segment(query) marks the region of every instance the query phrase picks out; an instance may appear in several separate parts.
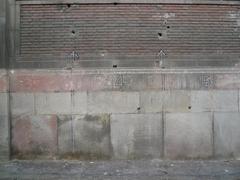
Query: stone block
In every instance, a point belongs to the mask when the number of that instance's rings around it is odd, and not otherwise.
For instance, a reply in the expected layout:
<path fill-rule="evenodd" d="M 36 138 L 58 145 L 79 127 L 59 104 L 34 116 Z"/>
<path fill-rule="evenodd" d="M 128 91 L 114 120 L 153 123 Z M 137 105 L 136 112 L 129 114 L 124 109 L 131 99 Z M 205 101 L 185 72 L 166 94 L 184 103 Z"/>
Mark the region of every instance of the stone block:
<path fill-rule="evenodd" d="M 56 154 L 57 150 L 57 120 L 56 116 L 15 116 L 12 120 L 12 144 L 13 156 L 17 157 L 18 158 L 31 158 L 37 156 L 53 156 Z"/>
<path fill-rule="evenodd" d="M 58 154 L 61 156 L 67 156 L 72 154 L 73 152 L 73 131 L 72 116 L 70 115 L 60 115 L 62 116 L 58 116 Z"/>
<path fill-rule="evenodd" d="M 190 107 L 191 107 L 190 111 L 193 112 L 211 112 L 212 110 L 212 97 L 210 91 L 204 90 L 200 90 L 202 91 L 191 91 L 191 103 Z"/>
<path fill-rule="evenodd" d="M 0 116 L 7 116 L 9 111 L 8 110 L 9 105 L 8 100 L 8 93 L 0 93 Z"/>
<path fill-rule="evenodd" d="M 9 140 L 9 121 L 8 116 L 2 115 L 0 115 L 0 162 L 5 160 L 9 160 L 10 155 Z"/>
<path fill-rule="evenodd" d="M 124 92 L 116 91 L 113 91 L 109 92 L 89 92 L 88 95 L 88 113 L 115 113 L 134 113 L 138 111 L 139 103 L 139 93 L 135 92 Z"/>
<path fill-rule="evenodd" d="M 191 112 L 208 112 L 212 111 L 229 112 L 234 112 L 238 111 L 238 91 L 230 90 L 214 90 L 206 91 L 208 90 L 204 90 L 202 91 L 191 91 Z"/>
<path fill-rule="evenodd" d="M 73 116 L 73 128 L 74 150 L 74 154 L 76 155 L 81 159 L 101 159 L 110 158 L 112 150 L 110 140 L 110 115 L 106 114 L 100 114 L 98 115 Z"/>
<path fill-rule="evenodd" d="M 212 157 L 213 145 L 212 126 L 211 113 L 170 113 L 166 114 L 164 143 L 165 145 L 165 157 L 169 159 L 204 159 Z"/>
<path fill-rule="evenodd" d="M 162 131 L 163 133 L 162 126 L 162 114 L 113 114 L 111 117 L 111 142 L 112 142 L 114 158 L 117 159 L 133 159 L 154 158 L 160 158 L 162 155 Z"/>
<path fill-rule="evenodd" d="M 164 101 L 163 108 L 165 112 L 188 112 L 190 111 L 189 107 L 191 106 L 191 100 L 190 91 L 178 90 L 180 91 L 176 90 L 177 91 L 166 91 L 164 92 L 163 101 Z"/>
<path fill-rule="evenodd" d="M 74 92 L 72 95 L 72 113 L 75 114 L 86 114 L 87 112 L 87 92 Z"/>
<path fill-rule="evenodd" d="M 213 111 L 218 111 L 223 112 L 221 111 L 228 112 L 237 112 L 238 110 L 238 91 L 236 90 L 225 90 L 221 91 L 211 91 L 212 100 L 211 100 L 213 104 Z"/>
<path fill-rule="evenodd" d="M 65 92 L 67 93 L 38 93 L 35 95 L 36 105 L 36 110 L 37 114 L 71 114 L 71 93 Z"/>
<path fill-rule="evenodd" d="M 214 143 L 215 147 L 214 147 L 216 159 L 217 158 L 229 159 L 227 158 L 235 159 L 240 159 L 240 113 L 214 113 Z"/>
<path fill-rule="evenodd" d="M 32 93 L 11 93 L 10 104 L 11 102 L 11 111 L 12 115 L 17 115 L 30 114 L 34 114 L 35 109 L 34 108 L 34 94 Z"/>
<path fill-rule="evenodd" d="M 148 113 L 156 113 L 161 112 L 163 111 L 163 107 L 164 101 L 163 103 L 164 95 L 165 95 L 164 91 L 143 91 L 145 92 L 140 92 L 140 104 L 141 112 Z"/>

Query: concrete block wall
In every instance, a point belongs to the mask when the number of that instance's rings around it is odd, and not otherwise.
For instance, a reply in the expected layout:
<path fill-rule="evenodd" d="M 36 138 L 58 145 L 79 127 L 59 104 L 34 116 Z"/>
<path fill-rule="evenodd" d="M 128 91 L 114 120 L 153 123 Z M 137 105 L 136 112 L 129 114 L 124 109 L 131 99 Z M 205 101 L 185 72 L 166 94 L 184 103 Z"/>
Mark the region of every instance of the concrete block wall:
<path fill-rule="evenodd" d="M 9 101 L 8 84 L 8 80 L 7 73 L 5 70 L 1 70 L 0 68 L 0 162 L 3 161 L 5 161 L 9 159 L 10 152 L 9 139 L 10 138 L 9 133 L 10 130 L 9 125 Z"/>
<path fill-rule="evenodd" d="M 11 126 L 11 139 L 12 157 L 24 159 L 29 158 L 51 158 L 92 159 L 140 159 L 145 158 L 176 159 L 240 159 L 240 118 L 239 105 L 240 72 L 232 70 L 192 70 L 184 71 L 178 70 L 174 71 L 166 70 L 45 70 L 11 70 L 10 74 Z"/>

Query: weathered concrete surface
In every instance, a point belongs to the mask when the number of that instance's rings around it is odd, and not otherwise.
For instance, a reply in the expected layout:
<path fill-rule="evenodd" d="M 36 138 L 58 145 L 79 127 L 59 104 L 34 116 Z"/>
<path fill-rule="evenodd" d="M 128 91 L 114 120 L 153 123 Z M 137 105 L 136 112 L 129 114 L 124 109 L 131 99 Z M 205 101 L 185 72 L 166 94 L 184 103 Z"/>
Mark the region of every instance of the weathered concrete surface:
<path fill-rule="evenodd" d="M 58 155 L 62 156 L 66 156 L 68 154 L 72 154 L 73 152 L 73 133 L 72 116 L 70 115 L 60 115 L 62 116 L 58 116 Z"/>
<path fill-rule="evenodd" d="M 10 154 L 9 137 L 9 120 L 8 116 L 4 115 L 0 115 L 0 162 L 5 160 L 9 160 Z"/>
<path fill-rule="evenodd" d="M 74 152 L 75 156 L 80 158 L 81 159 L 107 159 L 111 157 L 112 153 L 110 134 L 110 115 L 106 114 L 101 114 L 99 115 L 89 115 L 77 116 L 73 116 L 73 132 Z"/>
<path fill-rule="evenodd" d="M 162 131 L 163 133 L 162 124 L 162 118 L 161 114 L 113 114 L 111 117 L 111 140 L 113 147 L 113 153 L 114 153 L 113 157 L 116 159 L 132 159 L 153 158 L 160 158 L 162 155 Z"/>
<path fill-rule="evenodd" d="M 105 114 L 93 115 L 80 115 L 68 116 L 70 115 L 64 116 L 58 116 L 58 154 L 59 158 L 74 159 L 109 159 L 112 154 L 112 149 L 110 139 L 110 115 Z"/>
<path fill-rule="evenodd" d="M 211 114 L 209 113 L 169 113 L 166 114 L 165 127 L 165 135 L 164 139 L 165 151 L 165 157 L 171 159 L 206 159 L 212 157 L 213 148 L 212 146 L 213 142 L 212 133 L 212 125 Z"/>
<path fill-rule="evenodd" d="M 34 158 L 40 156 L 40 159 L 42 156 L 51 157 L 57 152 L 57 120 L 56 116 L 17 116 L 12 118 L 12 142 L 11 140 L 12 148 L 12 156 L 16 156 L 18 158 L 28 159 Z"/>
<path fill-rule="evenodd" d="M 38 144 L 41 150 L 38 155 L 45 156 L 49 155 L 49 158 L 90 159 L 112 158 L 117 159 L 137 158 L 190 159 L 222 158 L 226 159 L 239 158 L 238 135 L 236 120 L 231 120 L 221 132 L 222 137 L 217 135 L 218 131 L 213 131 L 218 122 L 213 124 L 213 115 L 222 112 L 227 113 L 225 119 L 231 119 L 235 113 L 239 113 L 239 93 L 240 81 L 238 81 L 239 70 L 157 70 L 136 70 L 132 69 L 100 70 L 79 70 L 75 69 L 71 71 L 65 70 L 10 70 L 10 88 L 12 125 L 13 155 L 18 155 L 22 152 L 28 155 L 35 151 Z M 0 129 L 2 134 L 3 147 L 7 147 L 7 130 L 4 126 L 8 125 L 7 117 L 8 113 L 7 99 L 8 83 L 6 71 L 0 71 L 0 111 L 3 125 Z M 56 137 L 50 139 L 47 131 L 48 140 L 44 141 L 38 127 L 34 126 L 38 120 L 42 128 L 48 121 L 41 120 L 49 116 L 57 118 L 52 129 L 44 128 L 56 133 Z M 101 123 L 105 113 L 107 113 L 107 124 Z M 226 125 L 220 119 L 220 129 Z M 32 129 L 37 129 L 35 136 Z M 227 138 L 228 146 L 224 142 Z M 23 154 L 17 157 L 24 158 Z M 50 141 L 55 146 L 49 145 Z M 231 137 L 225 134 L 233 135 Z"/>
<path fill-rule="evenodd" d="M 215 144 L 214 142 L 215 148 L 214 146 L 215 152 L 215 156 L 218 158 L 227 158 L 240 159 L 240 113 L 214 113 L 214 138 Z"/>
<path fill-rule="evenodd" d="M 92 162 L 70 161 L 12 161 L 8 163 L 0 163 L 0 179 L 21 179 L 25 180 L 40 179 L 38 180 L 53 179 L 61 180 L 70 179 L 93 180 L 239 180 L 240 174 L 240 161 L 163 161 L 155 159 L 154 160 L 128 161 L 104 161 Z"/>

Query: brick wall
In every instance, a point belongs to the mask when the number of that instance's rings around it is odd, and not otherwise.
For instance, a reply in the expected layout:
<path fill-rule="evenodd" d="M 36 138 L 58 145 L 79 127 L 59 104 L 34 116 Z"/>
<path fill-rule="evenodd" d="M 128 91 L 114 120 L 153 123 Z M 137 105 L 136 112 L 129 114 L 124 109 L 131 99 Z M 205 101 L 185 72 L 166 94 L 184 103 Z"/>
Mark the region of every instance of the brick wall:
<path fill-rule="evenodd" d="M 240 157 L 240 134 L 239 130 L 240 124 L 239 100 L 240 72 L 232 70 L 190 70 L 186 71 L 176 70 L 174 73 L 168 70 L 75 70 L 71 71 L 65 70 L 15 70 L 10 72 L 12 132 L 11 137 L 13 157 L 20 158 L 40 158 L 109 159 L 155 158 L 176 159 L 213 159 L 220 158 L 227 159 L 232 158 L 236 159 Z"/>

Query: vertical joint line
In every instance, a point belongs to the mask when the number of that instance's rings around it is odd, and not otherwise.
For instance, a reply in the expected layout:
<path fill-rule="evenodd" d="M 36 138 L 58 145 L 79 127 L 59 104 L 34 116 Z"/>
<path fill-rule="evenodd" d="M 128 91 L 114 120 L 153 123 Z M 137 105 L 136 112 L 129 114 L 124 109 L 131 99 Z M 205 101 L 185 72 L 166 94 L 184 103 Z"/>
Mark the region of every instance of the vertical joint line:
<path fill-rule="evenodd" d="M 71 117 L 71 128 L 72 142 L 72 153 L 76 152 L 75 151 L 74 137 L 73 126 L 73 118 L 72 113 L 70 117 Z"/>
<path fill-rule="evenodd" d="M 163 110 L 162 112 L 162 152 L 161 157 L 164 158 L 165 156 L 165 151 L 164 153 L 165 149 L 165 115 Z"/>
<path fill-rule="evenodd" d="M 10 85 L 11 81 L 9 69 L 7 69 L 7 74 L 6 72 L 7 77 L 5 78 L 7 78 L 8 86 L 7 93 L 8 93 L 7 97 L 8 97 L 7 101 L 8 113 L 7 112 L 8 116 L 7 118 L 8 120 L 8 125 L 7 123 L 8 129 L 8 151 L 9 149 L 8 157 L 9 161 L 11 159 L 12 151 L 11 143 L 12 137 L 12 133 L 11 135 L 12 129 L 12 119 L 11 104 L 11 91 L 10 87 L 11 87 Z"/>
<path fill-rule="evenodd" d="M 238 87 L 238 98 L 237 96 L 238 102 L 238 112 L 240 112 L 240 99 L 239 101 L 240 95 L 240 89 Z"/>
<path fill-rule="evenodd" d="M 213 159 L 215 156 L 215 133 L 214 120 L 214 112 L 212 112 L 212 153 Z"/>

